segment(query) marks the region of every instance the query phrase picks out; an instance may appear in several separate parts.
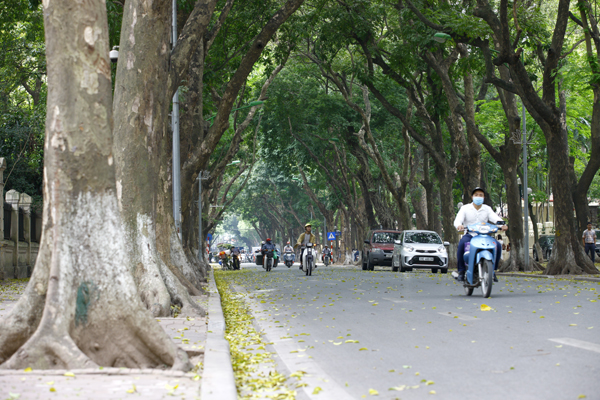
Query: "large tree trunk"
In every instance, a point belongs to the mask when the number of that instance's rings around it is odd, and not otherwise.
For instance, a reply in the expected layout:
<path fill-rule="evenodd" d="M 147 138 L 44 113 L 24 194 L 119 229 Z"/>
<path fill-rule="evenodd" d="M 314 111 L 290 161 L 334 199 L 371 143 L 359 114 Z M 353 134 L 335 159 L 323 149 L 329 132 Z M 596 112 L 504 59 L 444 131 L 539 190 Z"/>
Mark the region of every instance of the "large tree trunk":
<path fill-rule="evenodd" d="M 542 129 L 546 138 L 549 160 L 552 165 L 550 179 L 553 191 L 555 223 L 555 241 L 551 257 L 544 273 L 549 275 L 568 274 L 595 274 L 599 272 L 594 266 L 589 257 L 585 255 L 576 226 L 573 211 L 574 207 L 571 189 L 571 185 L 564 182 L 571 182 L 568 154 L 562 139 L 568 134 L 559 124 L 554 126 L 542 124 Z"/>
<path fill-rule="evenodd" d="M 96 366 L 145 367 L 167 364 L 186 371 L 190 367 L 186 354 L 177 348 L 140 302 L 133 277 L 118 205 L 112 144 L 111 85 L 106 6 L 103 1 L 74 2 L 70 0 L 55 0 L 45 3 L 44 11 L 48 74 L 48 107 L 46 129 L 43 234 L 34 273 L 25 293 L 3 323 L 0 335 L 0 360 L 5 368 L 87 368 Z"/>
<path fill-rule="evenodd" d="M 170 2 L 147 3 L 135 0 L 129 0 L 124 7 L 123 26 L 121 33 L 120 52 L 115 89 L 115 108 L 114 149 L 119 207 L 122 213 L 132 271 L 137 284 L 140 298 L 155 316 L 171 316 L 171 304 L 183 307 L 183 314 L 204 314 L 203 310 L 190 299 L 188 293 L 173 272 L 169 253 L 161 255 L 170 245 L 171 205 L 167 203 L 170 189 L 165 176 L 170 170 L 164 166 L 170 135 L 167 127 L 169 106 L 171 99 L 168 87 L 170 46 L 169 41 L 170 29 L 169 16 L 171 11 Z M 162 241 L 158 245 L 157 238 Z"/>

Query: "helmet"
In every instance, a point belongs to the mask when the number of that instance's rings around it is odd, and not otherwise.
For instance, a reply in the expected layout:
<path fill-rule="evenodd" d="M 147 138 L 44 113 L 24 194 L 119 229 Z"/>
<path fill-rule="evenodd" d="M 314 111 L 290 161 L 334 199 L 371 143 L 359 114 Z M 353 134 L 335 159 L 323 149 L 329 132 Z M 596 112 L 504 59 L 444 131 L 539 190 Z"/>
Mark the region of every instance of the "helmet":
<path fill-rule="evenodd" d="M 306 225 L 305 223 L 305 228 L 310 226 L 311 227 L 312 227 L 311 223 L 307 223 Z"/>
<path fill-rule="evenodd" d="M 287 241 L 287 244 L 290 244 L 290 241 Z"/>
<path fill-rule="evenodd" d="M 269 242 L 271 241 L 271 238 L 267 238 L 266 241 Z"/>
<path fill-rule="evenodd" d="M 480 191 L 484 193 L 484 197 L 485 195 L 485 191 L 484 189 L 480 187 L 477 187 L 473 189 L 472 192 L 472 196 L 476 191 Z"/>

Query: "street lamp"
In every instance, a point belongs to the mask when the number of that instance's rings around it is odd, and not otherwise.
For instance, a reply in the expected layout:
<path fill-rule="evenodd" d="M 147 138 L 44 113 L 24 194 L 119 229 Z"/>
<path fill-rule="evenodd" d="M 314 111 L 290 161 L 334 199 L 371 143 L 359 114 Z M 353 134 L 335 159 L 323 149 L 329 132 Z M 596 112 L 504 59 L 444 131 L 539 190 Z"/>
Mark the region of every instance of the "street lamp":
<path fill-rule="evenodd" d="M 433 38 L 436 42 L 443 43 L 452 38 L 449 34 L 441 32 L 436 32 L 438 33 L 434 34 Z"/>

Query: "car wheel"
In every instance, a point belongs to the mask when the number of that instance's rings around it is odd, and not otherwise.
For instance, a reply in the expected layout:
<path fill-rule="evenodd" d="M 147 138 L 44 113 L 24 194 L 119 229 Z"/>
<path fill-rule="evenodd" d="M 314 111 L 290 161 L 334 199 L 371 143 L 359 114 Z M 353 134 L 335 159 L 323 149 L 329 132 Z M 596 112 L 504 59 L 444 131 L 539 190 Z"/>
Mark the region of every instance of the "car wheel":
<path fill-rule="evenodd" d="M 365 255 L 363 251 L 362 262 L 362 270 L 367 270 L 367 263 L 365 261 Z M 368 259 L 368 256 L 367 257 Z"/>
<path fill-rule="evenodd" d="M 432 273 L 437 274 L 438 272 L 438 268 L 432 268 Z"/>
<path fill-rule="evenodd" d="M 539 262 L 539 260 L 538 255 L 536 250 L 533 250 L 533 257 L 535 261 Z"/>
<path fill-rule="evenodd" d="M 374 270 L 374 266 L 371 261 L 369 256 L 367 259 L 367 270 L 370 271 Z"/>
<path fill-rule="evenodd" d="M 400 261 L 400 266 L 399 271 L 402 272 L 406 272 L 407 269 L 404 266 L 402 261 Z"/>
<path fill-rule="evenodd" d="M 440 270 L 442 274 L 447 274 L 448 270 L 447 268 L 441 268 Z"/>
<path fill-rule="evenodd" d="M 399 268 L 397 267 L 392 267 L 392 271 L 394 272 L 398 272 Z"/>
<path fill-rule="evenodd" d="M 548 261 L 550 259 L 551 255 L 551 251 L 549 250 L 547 250 L 545 256 L 546 260 Z"/>

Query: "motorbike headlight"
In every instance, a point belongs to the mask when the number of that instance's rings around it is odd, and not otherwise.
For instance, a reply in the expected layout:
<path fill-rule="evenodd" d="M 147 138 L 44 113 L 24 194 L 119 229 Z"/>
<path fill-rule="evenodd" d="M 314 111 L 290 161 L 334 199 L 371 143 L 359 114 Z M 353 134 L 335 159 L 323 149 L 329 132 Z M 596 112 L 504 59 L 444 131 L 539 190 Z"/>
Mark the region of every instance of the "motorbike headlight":
<path fill-rule="evenodd" d="M 372 251 L 372 253 L 383 253 L 383 250 L 380 248 L 374 248 L 370 251 Z"/>
<path fill-rule="evenodd" d="M 414 252 L 415 250 L 415 248 L 411 246 L 404 246 L 405 251 L 410 252 Z"/>
<path fill-rule="evenodd" d="M 445 254 L 447 251 L 445 247 L 446 246 L 439 246 L 438 248 L 438 252 L 443 253 L 441 254 Z"/>

